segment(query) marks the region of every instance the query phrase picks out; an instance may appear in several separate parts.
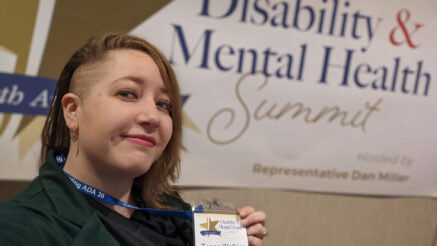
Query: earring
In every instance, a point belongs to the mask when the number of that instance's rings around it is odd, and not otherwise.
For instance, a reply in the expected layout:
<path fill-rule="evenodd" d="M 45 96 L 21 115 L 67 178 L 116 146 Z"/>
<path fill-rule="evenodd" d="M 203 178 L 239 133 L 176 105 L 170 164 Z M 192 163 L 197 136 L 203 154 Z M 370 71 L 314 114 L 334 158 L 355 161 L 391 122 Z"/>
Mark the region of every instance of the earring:
<path fill-rule="evenodd" d="M 74 129 L 72 130 L 71 131 L 71 140 L 73 141 L 77 141 L 78 139 L 78 129 Z"/>

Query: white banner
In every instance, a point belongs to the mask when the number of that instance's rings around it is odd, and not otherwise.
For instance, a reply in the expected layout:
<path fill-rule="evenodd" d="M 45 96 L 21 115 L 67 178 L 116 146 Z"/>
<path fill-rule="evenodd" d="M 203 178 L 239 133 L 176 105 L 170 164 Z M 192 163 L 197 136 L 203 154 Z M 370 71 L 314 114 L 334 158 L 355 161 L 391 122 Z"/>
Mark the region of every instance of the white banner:
<path fill-rule="evenodd" d="M 132 33 L 145 38 L 158 46 L 171 61 L 177 73 L 184 98 L 184 149 L 180 185 L 197 186 L 229 186 L 278 188 L 347 193 L 390 195 L 437 196 L 437 170 L 435 166 L 437 143 L 436 89 L 433 80 L 436 75 L 437 59 L 435 23 L 436 22 L 437 1 L 394 1 L 294 0 L 290 1 L 258 0 L 178 0 L 172 2 L 135 28 Z"/>

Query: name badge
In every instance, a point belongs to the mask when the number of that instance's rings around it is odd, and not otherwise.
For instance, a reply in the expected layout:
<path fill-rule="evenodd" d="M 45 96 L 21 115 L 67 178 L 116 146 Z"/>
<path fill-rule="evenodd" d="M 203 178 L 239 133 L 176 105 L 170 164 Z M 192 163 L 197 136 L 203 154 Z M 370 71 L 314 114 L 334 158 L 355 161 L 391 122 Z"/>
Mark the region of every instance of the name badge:
<path fill-rule="evenodd" d="M 248 241 L 246 229 L 240 223 L 240 219 L 235 210 L 224 211 L 222 208 L 215 211 L 210 209 L 211 210 L 196 209 L 193 214 L 195 246 L 248 246 Z"/>

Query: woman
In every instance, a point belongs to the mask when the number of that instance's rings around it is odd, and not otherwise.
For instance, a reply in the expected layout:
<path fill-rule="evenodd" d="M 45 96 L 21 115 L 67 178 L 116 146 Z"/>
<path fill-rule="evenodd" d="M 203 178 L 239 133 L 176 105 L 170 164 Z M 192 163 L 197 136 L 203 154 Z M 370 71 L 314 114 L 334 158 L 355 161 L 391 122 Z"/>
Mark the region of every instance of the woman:
<path fill-rule="evenodd" d="M 58 81 L 54 99 L 43 130 L 40 174 L 23 193 L 9 201 L 0 205 L 0 245 L 193 245 L 192 220 L 174 217 L 172 213 L 154 214 L 154 210 L 146 212 L 135 209 L 130 205 L 157 209 L 190 210 L 190 206 L 181 200 L 177 190 L 171 183 L 176 180 L 179 172 L 181 141 L 181 100 L 175 75 L 169 63 L 157 49 L 144 40 L 129 35 L 107 35 L 92 40 L 76 52 L 65 66 Z M 247 230 L 250 245 L 261 245 L 264 233 L 265 214 L 246 207 L 238 211 Z M 100 200 L 110 198 L 110 202 Z"/>

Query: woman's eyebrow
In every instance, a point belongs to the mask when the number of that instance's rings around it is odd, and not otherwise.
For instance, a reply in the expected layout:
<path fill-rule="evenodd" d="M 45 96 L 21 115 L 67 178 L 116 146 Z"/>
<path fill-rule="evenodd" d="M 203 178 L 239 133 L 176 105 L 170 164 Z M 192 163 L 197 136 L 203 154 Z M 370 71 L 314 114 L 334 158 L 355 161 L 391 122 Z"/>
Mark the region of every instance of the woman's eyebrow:
<path fill-rule="evenodd" d="M 168 91 L 167 87 L 163 86 L 165 87 L 161 87 L 160 92 L 161 90 L 161 93 L 169 95 L 169 89 Z"/>
<path fill-rule="evenodd" d="M 112 82 L 111 84 L 114 84 L 120 81 L 127 80 L 133 81 L 134 82 L 138 84 L 142 84 L 145 83 L 146 80 L 144 78 L 136 76 L 128 75 L 130 76 L 124 76 L 117 79 Z"/>

